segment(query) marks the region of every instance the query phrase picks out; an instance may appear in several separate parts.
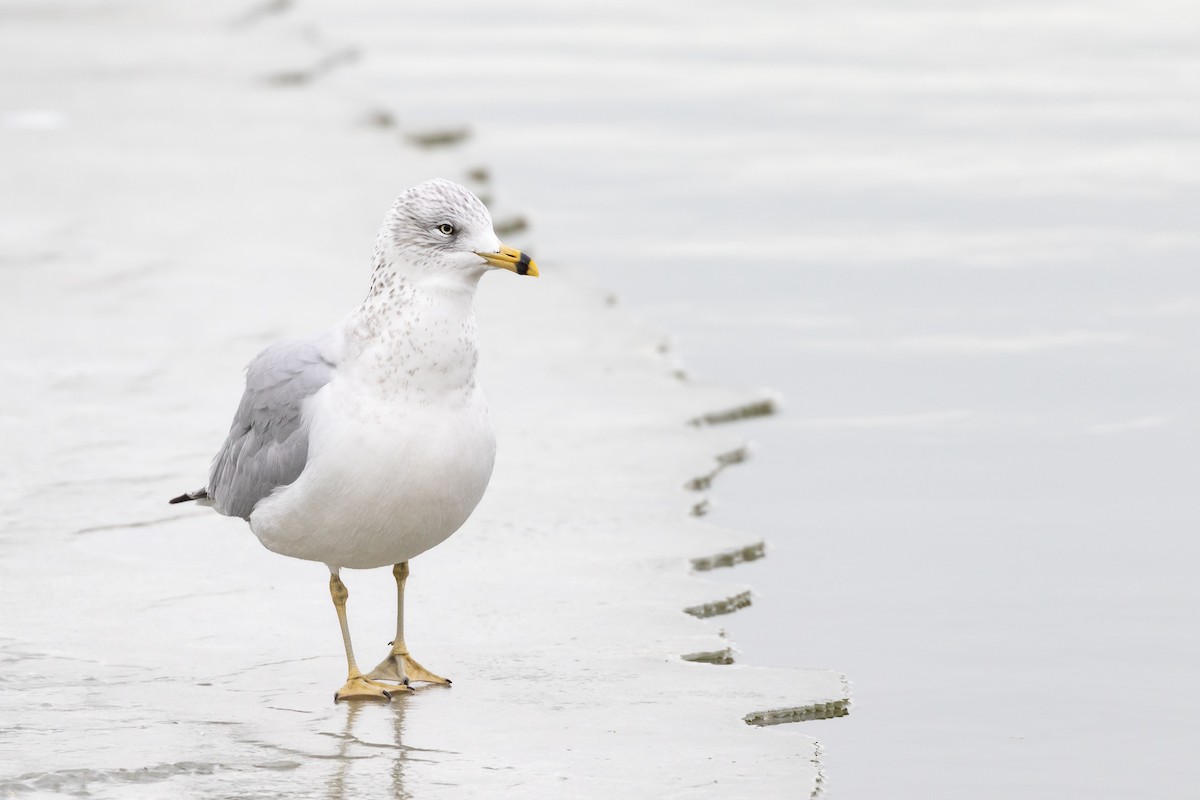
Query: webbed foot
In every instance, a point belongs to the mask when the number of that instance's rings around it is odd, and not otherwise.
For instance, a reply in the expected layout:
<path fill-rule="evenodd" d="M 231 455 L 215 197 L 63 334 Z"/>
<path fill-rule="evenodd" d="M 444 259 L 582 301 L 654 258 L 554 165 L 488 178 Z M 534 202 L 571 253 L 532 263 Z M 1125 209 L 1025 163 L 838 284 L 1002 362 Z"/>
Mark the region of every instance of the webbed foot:
<path fill-rule="evenodd" d="M 453 681 L 430 672 L 413 659 L 407 652 L 403 653 L 393 652 L 368 674 L 368 678 L 375 681 L 388 681 L 398 683 L 406 687 L 411 683 L 420 681 L 446 685 L 451 685 Z"/>
<path fill-rule="evenodd" d="M 408 686 L 384 686 L 367 677 L 359 675 L 348 678 L 346 682 L 335 694 L 335 702 L 347 700 L 379 700 L 385 702 L 390 701 L 393 695 L 397 693 L 411 691 Z"/>

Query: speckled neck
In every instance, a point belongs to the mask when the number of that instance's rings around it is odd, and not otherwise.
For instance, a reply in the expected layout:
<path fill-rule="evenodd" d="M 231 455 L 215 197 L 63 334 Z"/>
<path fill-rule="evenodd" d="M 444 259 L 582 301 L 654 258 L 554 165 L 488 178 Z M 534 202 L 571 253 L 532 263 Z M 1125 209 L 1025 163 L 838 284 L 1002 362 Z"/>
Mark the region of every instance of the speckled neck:
<path fill-rule="evenodd" d="M 401 395 L 412 398 L 439 397 L 474 389 L 478 349 L 473 303 L 480 273 L 429 273 L 418 277 L 402 275 L 384 265 L 376 266 L 368 296 L 346 321 L 345 330 L 347 341 L 357 353 L 354 362 L 353 377 L 389 395 Z"/>

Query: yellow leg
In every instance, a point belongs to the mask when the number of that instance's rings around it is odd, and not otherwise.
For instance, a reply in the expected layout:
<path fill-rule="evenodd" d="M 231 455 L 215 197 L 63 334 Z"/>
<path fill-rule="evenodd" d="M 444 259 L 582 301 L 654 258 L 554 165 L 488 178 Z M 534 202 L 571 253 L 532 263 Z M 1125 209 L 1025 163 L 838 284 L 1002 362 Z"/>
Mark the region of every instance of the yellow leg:
<path fill-rule="evenodd" d="M 352 648 L 345 607 L 349 592 L 335 572 L 330 578 L 330 591 L 338 616 L 348 664 L 348 677 L 344 686 L 335 693 L 335 702 L 343 700 L 375 699 L 386 701 L 391 700 L 391 692 L 404 687 L 385 687 L 372 681 L 361 674 L 355 660 Z"/>
<path fill-rule="evenodd" d="M 403 562 L 395 565 L 393 572 L 397 585 L 397 629 L 395 638 L 392 644 L 392 652 L 367 676 L 371 679 L 395 682 L 407 687 L 411 682 L 420 681 L 449 685 L 451 681 L 427 670 L 414 660 L 410 656 L 404 640 L 404 590 L 409 571 L 408 562 Z"/>

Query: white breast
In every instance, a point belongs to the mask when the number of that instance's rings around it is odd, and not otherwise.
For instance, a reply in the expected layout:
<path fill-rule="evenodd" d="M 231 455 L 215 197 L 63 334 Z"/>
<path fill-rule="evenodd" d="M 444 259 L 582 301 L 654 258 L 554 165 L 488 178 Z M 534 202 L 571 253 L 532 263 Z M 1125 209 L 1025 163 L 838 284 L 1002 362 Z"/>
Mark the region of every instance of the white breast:
<path fill-rule="evenodd" d="M 365 390 L 355 381 L 336 378 L 313 397 L 306 411 L 310 422 L 309 461 L 298 480 L 261 501 L 250 517 L 251 528 L 266 548 L 285 555 L 323 562 L 333 567 L 372 568 L 403 562 L 444 541 L 464 523 L 484 494 L 495 462 L 495 440 L 484 395 L 473 381 L 450 394 L 421 398 L 396 398 Z"/>

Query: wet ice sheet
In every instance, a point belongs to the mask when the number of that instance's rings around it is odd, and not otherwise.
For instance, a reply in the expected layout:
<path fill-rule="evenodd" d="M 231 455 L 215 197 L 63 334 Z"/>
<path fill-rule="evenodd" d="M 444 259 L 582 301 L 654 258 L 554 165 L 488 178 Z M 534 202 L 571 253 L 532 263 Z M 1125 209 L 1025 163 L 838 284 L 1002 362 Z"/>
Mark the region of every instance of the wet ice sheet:
<path fill-rule="evenodd" d="M 544 209 L 534 227 L 542 257 L 587 258 L 596 245 L 575 235 L 604 221 L 605 249 L 622 254 L 603 275 L 622 302 L 670 326 L 693 373 L 774 386 L 787 400 L 785 415 L 742 426 L 762 444 L 758 463 L 722 476 L 706 520 L 730 520 L 769 539 L 771 556 L 741 569 L 761 595 L 727 624 L 749 662 L 837 664 L 855 679 L 856 715 L 842 724 L 810 728 L 824 743 L 830 797 L 992 798 L 1178 796 L 1197 784 L 1200 646 L 1195 635 L 1200 419 L 1200 239 L 1197 235 L 1197 6 L 1180 0 L 1028 3 L 870 1 L 850 3 L 724 2 L 554 3 L 544 0 L 431 7 L 401 29 L 381 24 L 370 3 L 305 0 L 292 19 L 328 18 L 330 34 L 383 54 L 362 65 L 414 124 L 457 124 L 464 101 L 483 112 L 475 129 L 497 176 L 522 175 L 518 190 Z M 802 627 L 804 637 L 779 636 L 781 618 Z M 472 45 L 452 53 L 443 45 L 466 37 Z M 565 178 L 574 187 L 568 202 L 557 202 Z M 443 80 L 402 80 L 435 71 Z"/>
<path fill-rule="evenodd" d="M 396 105 L 423 108 L 429 121 L 458 121 L 464 92 L 485 112 L 478 130 L 498 175 L 518 174 L 529 198 L 556 197 L 566 176 L 576 191 L 537 220 L 541 252 L 583 258 L 592 246 L 572 234 L 604 219 L 607 247 L 625 255 L 604 276 L 623 301 L 671 326 L 694 373 L 770 383 L 787 399 L 786 415 L 745 426 L 761 443 L 759 463 L 721 478 L 710 520 L 730 519 L 769 538 L 772 556 L 742 569 L 762 596 L 728 623 L 747 659 L 797 664 L 836 663 L 855 679 L 856 715 L 845 724 L 811 729 L 824 743 L 830 796 L 953 798 L 1180 796 L 1197 784 L 1200 646 L 1195 636 L 1200 383 L 1200 240 L 1197 236 L 1197 6 L 1182 2 L 778 2 L 637 3 L 635 14 L 608 2 L 562 4 L 530 0 L 433 11 L 402 31 L 340 15 L 334 29 L 389 56 L 363 66 L 383 87 L 434 62 L 449 79 L 400 83 Z M 466 34 L 474 64 L 440 46 Z M 805 637 L 778 636 L 781 617 L 804 627 Z M 521 41 L 520 49 L 491 53 L 488 41 Z M 311 0 L 297 14 L 347 3 Z"/>
<path fill-rule="evenodd" d="M 397 190 L 434 174 L 465 177 L 455 157 L 410 148 L 371 121 L 368 98 L 316 88 L 323 73 L 351 67 L 354 57 L 329 58 L 312 42 L 247 25 L 245 7 L 221 4 L 165 11 L 151 4 L 59 3 L 5 11 L 0 38 L 5 67 L 0 253 L 5 308 L 0 333 L 13 349 L 3 368 L 4 481 L 0 482 L 0 610 L 0 795 L 40 792 L 117 796 L 411 796 L 806 796 L 820 783 L 814 741 L 793 726 L 757 728 L 770 712 L 836 713 L 846 699 L 842 678 L 827 671 L 772 671 L 685 661 L 681 655 L 726 650 L 716 625 L 683 612 L 722 599 L 729 589 L 688 574 L 692 558 L 718 560 L 755 542 L 688 517 L 696 498 L 683 487 L 739 443 L 734 433 L 686 426 L 688 420 L 747 398 L 682 384 L 655 350 L 656 336 L 633 326 L 568 269 L 549 264 L 540 282 L 487 279 L 479 299 L 486 382 L 498 423 L 501 448 L 492 489 L 474 519 L 451 541 L 413 563 L 408 636 L 420 661 L 456 680 L 453 689 L 430 688 L 386 706 L 334 706 L 331 698 L 344 670 L 323 567 L 272 556 L 237 521 L 164 502 L 201 479 L 240 393 L 240 367 L 267 341 L 327 325 L 358 300 L 367 282 L 369 247 L 379 218 Z M 362 663 L 383 655 L 395 603 L 390 574 L 348 572 L 350 621 Z"/>
<path fill-rule="evenodd" d="M 273 559 L 235 530 L 216 534 L 202 516 L 179 523 L 147 547 L 143 530 L 76 539 L 67 558 L 45 566 L 9 559 L 34 585 L 52 585 L 37 593 L 39 607 L 4 646 L 5 792 L 26 788 L 83 788 L 98 796 L 127 796 L 128 784 L 171 779 L 173 791 L 227 792 L 250 789 L 354 797 L 397 783 L 415 796 L 471 796 L 494 796 L 498 790 L 519 788 L 524 797 L 573 795 L 694 788 L 711 784 L 771 796 L 793 780 L 812 781 L 808 737 L 749 728 L 739 720 L 745 711 L 826 697 L 841 690 L 826 674 L 768 673 L 682 662 L 673 651 L 709 644 L 701 629 L 648 639 L 646 632 L 676 628 L 679 614 L 667 608 L 645 620 L 646 597 L 613 595 L 612 590 L 664 577 L 658 569 L 631 576 L 636 555 L 601 561 L 591 582 L 567 571 L 529 570 L 513 542 L 533 535 L 498 524 L 490 537 L 477 525 L 453 551 L 433 559 L 412 580 L 412 636 L 423 659 L 452 673 L 457 684 L 450 690 L 430 688 L 386 706 L 335 707 L 330 696 L 343 674 L 320 569 Z M 351 615 L 363 655 L 382 656 L 390 623 L 387 573 L 352 573 Z M 228 559 L 240 565 L 214 574 L 197 568 Z M 165 569 L 183 550 L 193 571 Z M 125 591 L 111 584 L 144 575 Z M 64 631 L 63 617 L 88 630 Z M 671 601 L 688 592 L 673 586 Z"/>

